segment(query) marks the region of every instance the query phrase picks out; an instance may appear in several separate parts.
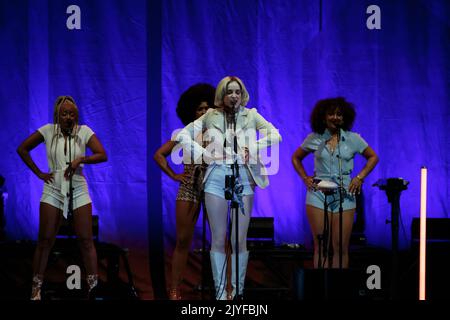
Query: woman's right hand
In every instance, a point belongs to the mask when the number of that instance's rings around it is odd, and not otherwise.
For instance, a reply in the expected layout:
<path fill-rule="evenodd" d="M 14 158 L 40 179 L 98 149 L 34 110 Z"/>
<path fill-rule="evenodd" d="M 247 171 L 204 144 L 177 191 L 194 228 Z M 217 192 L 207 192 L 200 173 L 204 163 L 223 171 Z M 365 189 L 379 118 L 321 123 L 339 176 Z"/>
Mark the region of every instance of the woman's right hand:
<path fill-rule="evenodd" d="M 182 174 L 175 174 L 173 178 L 174 180 L 185 184 L 189 182 L 189 178 L 190 178 L 189 174 L 185 173 L 180 173 Z"/>
<path fill-rule="evenodd" d="M 51 184 L 49 183 L 53 182 L 54 178 L 53 173 L 44 173 L 42 172 L 38 174 L 38 177 L 46 183 Z"/>
<path fill-rule="evenodd" d="M 310 176 L 305 176 L 307 177 L 303 178 L 302 179 L 308 190 L 315 190 L 317 187 L 316 183 L 314 181 L 314 177 Z"/>

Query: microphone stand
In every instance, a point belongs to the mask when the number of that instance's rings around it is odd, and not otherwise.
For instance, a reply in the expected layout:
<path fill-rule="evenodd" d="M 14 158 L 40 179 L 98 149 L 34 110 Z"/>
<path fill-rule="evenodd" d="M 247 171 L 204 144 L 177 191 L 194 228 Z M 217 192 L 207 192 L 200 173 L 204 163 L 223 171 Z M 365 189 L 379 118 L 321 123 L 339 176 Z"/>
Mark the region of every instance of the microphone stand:
<path fill-rule="evenodd" d="M 199 214 L 202 209 L 202 238 L 201 261 L 202 270 L 201 287 L 201 299 L 205 301 L 205 295 L 206 291 L 205 291 L 207 275 L 207 267 L 206 263 L 207 259 L 206 244 L 206 235 L 207 213 L 205 201 L 205 194 L 204 189 L 202 185 L 202 181 L 196 180 L 194 175 L 194 181 L 198 181 L 200 183 L 196 186 L 201 189 L 200 203 Z M 202 121 L 202 142 L 203 140 L 203 136 L 205 129 Z M 202 159 L 202 163 L 199 169 L 202 173 L 202 167 L 204 163 Z M 194 159 L 192 148 L 191 150 L 191 159 Z M 195 170 L 194 173 L 195 175 Z"/>
<path fill-rule="evenodd" d="M 232 171 L 232 175 L 227 175 L 225 178 L 225 199 L 231 201 L 230 206 L 231 225 L 233 224 L 232 217 L 234 212 L 235 218 L 235 223 L 234 227 L 235 233 L 235 271 L 236 269 L 235 275 L 236 279 L 235 280 L 236 285 L 235 288 L 235 295 L 234 299 L 240 300 L 239 293 L 239 231 L 239 219 L 238 215 L 239 211 L 239 203 L 235 195 L 237 190 L 235 190 L 237 185 L 240 174 L 239 173 L 239 167 L 237 159 L 237 144 L 236 127 L 237 123 L 236 114 L 236 105 L 235 102 L 232 106 L 232 112 L 229 117 L 225 113 L 225 117 L 231 118 L 231 127 L 233 134 L 233 157 L 231 167 Z M 234 241 L 231 238 L 230 241 Z M 234 228 L 232 226 L 231 230 Z"/>
<path fill-rule="evenodd" d="M 342 163 L 342 159 L 340 149 L 341 132 L 341 128 L 339 126 L 338 129 L 338 136 L 337 134 L 338 139 L 337 146 L 338 154 L 339 176 L 339 232 L 339 270 L 342 270 L 342 237 L 343 229 L 342 231 L 343 225 L 342 227 L 343 221 L 343 203 L 344 187 L 343 182 Z"/>
<path fill-rule="evenodd" d="M 323 192 L 325 197 L 324 202 L 324 211 L 323 209 L 324 216 L 324 220 L 322 234 L 318 234 L 317 236 L 319 244 L 318 261 L 318 269 L 324 269 L 325 267 L 325 262 L 327 261 L 328 255 L 329 228 L 328 215 L 328 209 L 327 196 L 333 193 L 327 190 L 322 190 L 322 193 Z M 323 257 L 323 262 L 322 260 Z"/>
<path fill-rule="evenodd" d="M 233 178 L 231 208 L 232 212 L 234 212 L 235 216 L 235 271 L 236 269 L 235 276 L 236 290 L 234 299 L 240 300 L 239 293 L 239 253 L 238 255 L 239 249 L 239 219 L 238 215 L 239 211 L 239 204 L 234 200 L 235 186 L 239 178 L 239 167 L 237 161 L 237 147 L 236 124 L 237 120 L 236 119 L 236 114 L 235 105 L 233 105 L 233 120 L 232 127 L 234 135 L 233 141 L 234 155 L 234 160 L 232 166 L 232 170 Z"/>
<path fill-rule="evenodd" d="M 73 233 L 72 234 L 73 224 L 73 182 L 72 178 L 74 173 L 69 175 L 69 191 L 67 194 L 68 199 L 69 197 L 68 210 L 67 218 L 68 224 L 68 235 L 69 239 L 72 239 Z M 71 142 L 72 136 L 72 132 L 73 128 L 72 128 L 68 136 L 69 152 L 69 160 L 66 164 L 70 165 L 71 166 L 72 157 Z"/>
<path fill-rule="evenodd" d="M 388 178 L 379 180 L 372 186 L 377 186 L 381 190 L 385 190 L 389 203 L 391 203 L 391 221 L 386 221 L 387 223 L 391 222 L 392 250 L 392 270 L 390 292 L 390 299 L 393 300 L 398 298 L 398 279 L 399 261 L 398 252 L 399 254 L 398 245 L 398 239 L 400 211 L 400 196 L 402 191 L 407 189 L 409 182 L 401 178 Z"/>
<path fill-rule="evenodd" d="M 328 209 L 327 196 L 333 194 L 333 192 L 329 190 L 321 190 L 324 194 L 325 199 L 324 200 L 324 218 L 323 229 L 322 234 L 317 235 L 319 243 L 318 268 L 319 269 L 323 269 L 323 281 L 324 299 L 328 301 L 328 268 L 326 267 L 326 263 L 329 263 L 328 256 L 329 258 L 329 242 L 330 234 L 328 216 Z"/>
<path fill-rule="evenodd" d="M 205 294 L 206 276 L 207 278 L 206 269 L 207 271 L 206 262 L 206 258 L 207 260 L 206 253 L 206 220 L 207 215 L 205 201 L 204 191 L 202 191 L 201 200 L 201 206 L 203 210 L 202 217 L 202 253 L 201 257 L 202 261 L 202 271 L 201 292 L 201 299 L 205 301 Z"/>

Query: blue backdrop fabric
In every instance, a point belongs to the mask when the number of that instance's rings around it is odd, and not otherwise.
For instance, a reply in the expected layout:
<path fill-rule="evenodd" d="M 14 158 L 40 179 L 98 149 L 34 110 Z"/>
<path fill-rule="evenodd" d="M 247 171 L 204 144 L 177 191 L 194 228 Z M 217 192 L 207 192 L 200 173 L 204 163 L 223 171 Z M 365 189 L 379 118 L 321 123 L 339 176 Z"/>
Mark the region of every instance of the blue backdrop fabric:
<path fill-rule="evenodd" d="M 1 109 L 3 126 L 1 139 L 4 150 L 0 167 L 7 180 L 8 196 L 6 209 L 7 231 L 14 238 L 37 238 L 38 208 L 43 182 L 36 178 L 20 160 L 15 151 L 20 142 L 42 125 L 52 121 L 53 103 L 58 95 L 72 95 L 80 109 L 80 122 L 92 128 L 106 149 L 108 156 L 108 162 L 91 166 L 86 164 L 85 171 L 93 203 L 94 213 L 100 216 L 100 239 L 132 247 L 146 247 L 146 213 L 147 186 L 145 169 L 147 160 L 146 135 L 146 72 L 147 68 L 146 49 L 146 1 L 77 1 L 81 11 L 81 30 L 66 29 L 66 8 L 73 3 L 69 1 L 2 1 L 2 43 L 8 47 L 2 49 L 2 80 Z M 31 153 L 41 169 L 47 170 L 44 145 Z"/>
<path fill-rule="evenodd" d="M 309 116 L 313 106 L 318 99 L 336 96 L 344 96 L 356 105 L 357 115 L 354 130 L 362 135 L 380 156 L 380 164 L 366 180 L 364 187 L 366 234 L 370 244 L 389 246 L 391 228 L 384 221 L 390 217 L 390 205 L 385 194 L 371 185 L 380 178 L 401 177 L 411 182 L 401 198 L 402 227 L 400 236 L 401 246 L 409 245 L 411 219 L 419 215 L 420 173 L 421 165 L 429 168 L 428 213 L 430 217 L 448 217 L 449 140 L 445 128 L 449 121 L 449 25 L 447 17 L 449 6 L 447 2 L 409 1 L 377 1 L 381 11 L 382 30 L 369 30 L 366 26 L 368 1 L 322 1 L 322 13 L 319 1 L 174 1 L 164 1 L 163 11 L 163 79 L 163 107 L 167 114 L 162 120 L 162 140 L 168 139 L 172 130 L 181 125 L 175 116 L 175 106 L 180 93 L 193 83 L 204 81 L 215 84 L 225 75 L 236 75 L 243 79 L 250 93 L 249 107 L 254 107 L 280 130 L 283 140 L 280 146 L 280 159 L 279 172 L 270 178 L 271 184 L 266 190 L 256 190 L 254 216 L 274 216 L 276 240 L 280 242 L 310 243 L 311 237 L 305 214 L 305 189 L 291 165 L 291 155 L 310 131 Z M 176 193 L 176 184 L 163 176 L 164 212 L 167 226 L 174 226 L 174 200 Z M 356 162 L 355 171 L 361 169 L 365 161 L 360 156 Z M 308 172 L 312 173 L 312 156 L 306 159 Z"/>
<path fill-rule="evenodd" d="M 279 172 L 270 177 L 270 187 L 256 192 L 253 216 L 274 216 L 277 242 L 311 243 L 311 236 L 305 213 L 305 189 L 291 165 L 291 155 L 310 131 L 309 116 L 315 102 L 324 97 L 344 96 L 356 105 L 357 115 L 354 130 L 362 135 L 380 156 L 380 163 L 364 184 L 366 234 L 370 244 L 390 246 L 390 226 L 384 223 L 390 215 L 390 207 L 385 194 L 371 185 L 381 177 L 402 177 L 411 182 L 401 198 L 402 229 L 400 239 L 403 246 L 409 244 L 411 219 L 419 215 L 420 167 L 429 167 L 428 211 L 429 217 L 449 217 L 449 142 L 447 127 L 449 122 L 450 52 L 450 4 L 446 1 L 376 1 L 381 10 L 381 30 L 368 30 L 366 25 L 368 1 L 337 1 L 265 0 L 166 0 L 162 2 L 162 43 L 148 43 L 146 26 L 151 3 L 143 0 L 49 1 L 44 0 L 12 1 L 0 0 L 1 81 L 0 92 L 1 145 L 0 174 L 5 176 L 8 195 L 6 206 L 7 233 L 13 239 L 35 239 L 37 235 L 39 199 L 43 185 L 20 160 L 15 151 L 21 141 L 44 123 L 51 122 L 53 105 L 56 95 L 71 94 L 79 104 L 81 121 L 93 129 L 107 150 L 109 162 L 85 168 L 95 212 L 101 218 L 101 239 L 130 247 L 147 247 L 147 202 L 148 196 L 147 165 L 155 150 L 148 150 L 147 145 L 157 139 L 163 144 L 181 124 L 174 112 L 180 93 L 196 82 L 206 82 L 216 85 L 225 75 L 236 75 L 244 81 L 250 94 L 249 107 L 254 107 L 280 130 L 283 140 L 279 148 Z M 155 45 L 161 47 L 161 105 L 146 105 L 147 97 L 147 51 Z M 153 213 L 163 215 L 167 243 L 173 245 L 175 234 L 175 198 L 178 184 L 161 175 L 162 211 Z M 68 30 L 66 7 L 76 3 L 81 9 L 81 30 Z M 161 137 L 147 136 L 147 119 L 156 108 L 161 108 L 161 118 L 151 120 L 161 124 Z M 43 146 L 33 151 L 33 157 L 42 169 L 47 168 Z M 306 159 L 308 172 L 312 173 L 312 156 Z M 364 163 L 360 157 L 356 163 L 357 171 Z"/>

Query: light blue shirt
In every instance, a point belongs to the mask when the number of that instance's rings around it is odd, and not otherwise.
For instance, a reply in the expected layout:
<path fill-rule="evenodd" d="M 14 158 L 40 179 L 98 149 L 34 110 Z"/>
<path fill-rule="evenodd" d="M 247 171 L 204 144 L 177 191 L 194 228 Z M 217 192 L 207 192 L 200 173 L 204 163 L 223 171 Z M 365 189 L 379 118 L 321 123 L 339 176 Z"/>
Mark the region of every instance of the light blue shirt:
<path fill-rule="evenodd" d="M 301 148 L 307 152 L 314 152 L 314 174 L 316 178 L 320 179 L 333 181 L 339 184 L 339 152 L 338 145 L 332 153 L 326 143 L 331 137 L 330 133 L 327 128 L 323 134 L 315 133 L 310 133 L 305 139 L 301 145 Z M 369 144 L 358 134 L 350 131 L 345 131 L 341 129 L 340 149 L 340 153 L 342 160 L 342 169 L 344 184 L 346 187 L 350 182 L 350 174 L 352 173 L 354 165 L 354 155 L 358 153 L 362 154 Z"/>

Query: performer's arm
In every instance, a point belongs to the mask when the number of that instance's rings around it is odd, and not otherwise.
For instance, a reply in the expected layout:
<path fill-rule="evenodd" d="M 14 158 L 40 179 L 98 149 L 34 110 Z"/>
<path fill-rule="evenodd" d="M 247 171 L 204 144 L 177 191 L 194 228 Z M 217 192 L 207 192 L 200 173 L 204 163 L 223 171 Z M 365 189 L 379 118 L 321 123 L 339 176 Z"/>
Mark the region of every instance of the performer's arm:
<path fill-rule="evenodd" d="M 299 147 L 294 153 L 292 157 L 292 162 L 294 167 L 296 171 L 303 181 L 307 187 L 308 189 L 312 189 L 316 186 L 313 180 L 313 176 L 308 176 L 302 162 L 303 160 L 310 152 L 309 152 L 305 150 L 301 147 Z"/>
<path fill-rule="evenodd" d="M 154 154 L 153 158 L 158 165 L 163 171 L 165 173 L 171 178 L 176 181 L 184 183 L 188 183 L 188 175 L 184 173 L 180 174 L 176 174 L 170 166 L 166 158 L 170 155 L 177 143 L 174 141 L 169 140 L 158 149 Z"/>
<path fill-rule="evenodd" d="M 50 173 L 43 173 L 37 166 L 30 155 L 30 151 L 37 147 L 40 143 L 44 142 L 44 138 L 42 134 L 38 131 L 37 131 L 32 134 L 25 140 L 21 143 L 17 149 L 17 152 L 21 158 L 24 162 L 38 178 L 42 180 L 47 183 L 53 181 L 53 175 Z"/>
<path fill-rule="evenodd" d="M 203 116 L 188 125 L 184 128 L 177 134 L 173 140 L 177 142 L 182 146 L 185 153 L 191 156 L 191 163 L 202 164 L 202 155 L 207 154 L 207 151 L 200 145 L 195 141 L 194 137 L 201 133 L 203 129 L 202 124 L 203 119 L 208 114 L 204 114 Z"/>
<path fill-rule="evenodd" d="M 104 148 L 99 140 L 94 133 L 89 139 L 88 143 L 85 145 L 92 151 L 92 155 L 80 157 L 72 161 L 71 165 L 66 169 L 64 176 L 67 178 L 74 173 L 77 168 L 81 163 L 86 164 L 92 164 L 99 163 L 107 161 L 107 157 L 106 152 Z"/>
<path fill-rule="evenodd" d="M 271 123 L 266 120 L 255 110 L 256 125 L 256 129 L 263 133 L 264 137 L 257 141 L 257 146 L 259 150 L 266 148 L 271 145 L 276 144 L 282 141 L 282 138 L 278 131 Z"/>
<path fill-rule="evenodd" d="M 91 150 L 93 154 L 89 156 L 85 156 L 80 158 L 80 163 L 87 164 L 93 164 L 107 161 L 107 157 L 106 152 L 104 148 L 95 134 L 93 135 L 92 135 L 87 144 L 87 147 Z"/>
<path fill-rule="evenodd" d="M 352 193 L 360 192 L 361 187 L 364 180 L 374 168 L 378 162 L 379 160 L 378 156 L 377 155 L 373 149 L 369 146 L 364 149 L 364 150 L 362 154 L 367 161 L 364 167 L 359 173 L 356 177 L 353 178 L 349 186 L 349 192 Z"/>

